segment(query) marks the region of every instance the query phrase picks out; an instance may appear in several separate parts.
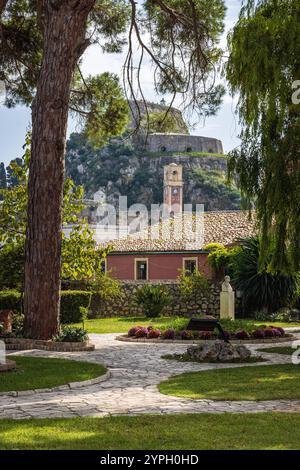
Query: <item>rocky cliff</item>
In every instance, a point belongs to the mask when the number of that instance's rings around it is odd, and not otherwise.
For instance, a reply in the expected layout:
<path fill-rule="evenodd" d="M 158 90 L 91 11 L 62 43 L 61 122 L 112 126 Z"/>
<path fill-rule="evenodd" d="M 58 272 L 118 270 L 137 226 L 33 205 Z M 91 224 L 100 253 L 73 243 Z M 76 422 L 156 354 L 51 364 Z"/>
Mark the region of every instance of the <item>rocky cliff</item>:
<path fill-rule="evenodd" d="M 130 142 L 119 139 L 113 139 L 106 147 L 99 149 L 93 149 L 82 134 L 72 134 L 67 144 L 66 167 L 66 173 L 78 184 L 82 184 L 85 188 L 87 197 L 93 198 L 94 193 L 100 190 L 104 192 L 109 203 L 117 203 L 119 195 L 128 196 L 128 205 L 136 203 L 143 203 L 149 207 L 152 203 L 161 203 L 163 199 L 163 166 L 173 162 L 183 165 L 184 185 L 184 203 L 204 204 L 206 210 L 231 210 L 240 209 L 240 195 L 236 188 L 229 188 L 226 184 L 226 175 L 227 163 L 226 156 L 197 153 L 174 153 L 163 152 L 152 153 L 137 149 Z"/>

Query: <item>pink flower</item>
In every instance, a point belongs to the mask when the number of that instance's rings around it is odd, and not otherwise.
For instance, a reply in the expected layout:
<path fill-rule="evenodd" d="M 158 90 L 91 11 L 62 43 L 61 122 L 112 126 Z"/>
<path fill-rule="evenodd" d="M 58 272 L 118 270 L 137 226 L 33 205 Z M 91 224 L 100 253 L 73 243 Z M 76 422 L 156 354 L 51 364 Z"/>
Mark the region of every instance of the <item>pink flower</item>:
<path fill-rule="evenodd" d="M 257 339 L 261 339 L 265 338 L 265 333 L 263 329 L 258 329 L 256 330 L 252 333 L 252 336 Z"/>
<path fill-rule="evenodd" d="M 175 330 L 171 328 L 166 330 L 162 333 L 162 335 L 163 339 L 174 340 L 175 338 Z"/>
<path fill-rule="evenodd" d="M 237 331 L 235 335 L 236 339 L 243 340 L 249 339 L 249 335 L 247 331 L 243 330 Z"/>
<path fill-rule="evenodd" d="M 148 333 L 147 337 L 150 339 L 155 339 L 160 337 L 161 333 L 159 329 L 151 329 Z"/>
<path fill-rule="evenodd" d="M 148 333 L 148 329 L 143 327 L 139 328 L 136 332 L 135 336 L 137 337 L 135 338 L 140 338 L 147 337 Z"/>

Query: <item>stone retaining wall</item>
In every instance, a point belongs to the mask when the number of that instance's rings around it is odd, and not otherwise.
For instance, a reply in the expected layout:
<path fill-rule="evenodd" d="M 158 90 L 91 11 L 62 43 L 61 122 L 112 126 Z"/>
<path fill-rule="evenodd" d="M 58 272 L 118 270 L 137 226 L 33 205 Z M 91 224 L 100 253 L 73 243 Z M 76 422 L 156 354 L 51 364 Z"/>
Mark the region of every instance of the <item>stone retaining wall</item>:
<path fill-rule="evenodd" d="M 83 342 L 58 342 L 42 340 L 38 340 L 21 338 L 3 338 L 6 346 L 6 350 L 30 350 L 35 349 L 49 351 L 68 352 L 91 351 L 95 349 L 94 345 L 87 341 Z"/>
<path fill-rule="evenodd" d="M 178 284 L 173 281 L 158 283 L 164 285 L 170 291 L 173 301 L 171 305 L 165 309 L 164 314 L 172 316 L 191 316 L 195 314 L 213 315 L 218 317 L 220 313 L 220 296 L 221 284 L 215 284 L 211 285 L 208 295 L 204 297 L 200 295 L 196 298 L 188 302 L 184 301 L 181 297 Z M 102 302 L 100 298 L 94 297 L 92 303 L 92 309 L 91 318 L 127 316 L 138 316 L 143 314 L 142 308 L 134 305 L 134 298 L 136 291 L 145 284 L 142 282 L 130 281 L 121 283 L 121 297 L 108 302 Z"/>

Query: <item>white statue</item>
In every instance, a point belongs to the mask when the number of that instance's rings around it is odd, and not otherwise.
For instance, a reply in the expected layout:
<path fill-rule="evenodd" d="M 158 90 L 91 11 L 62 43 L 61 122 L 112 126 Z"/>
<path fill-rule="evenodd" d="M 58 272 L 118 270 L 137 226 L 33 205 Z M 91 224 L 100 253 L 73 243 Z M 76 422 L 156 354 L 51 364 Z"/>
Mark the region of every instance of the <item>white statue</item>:
<path fill-rule="evenodd" d="M 4 341 L 0 341 L 0 365 L 6 364 L 6 347 Z"/>
<path fill-rule="evenodd" d="M 222 292 L 231 292 L 233 291 L 232 287 L 230 283 L 230 276 L 226 275 L 228 276 L 225 276 L 224 281 L 222 284 Z"/>
<path fill-rule="evenodd" d="M 234 292 L 230 283 L 230 278 L 229 276 L 225 276 L 224 281 L 222 284 L 222 290 L 220 296 L 220 318 L 223 319 L 230 319 L 234 320 L 235 318 L 235 292 Z"/>

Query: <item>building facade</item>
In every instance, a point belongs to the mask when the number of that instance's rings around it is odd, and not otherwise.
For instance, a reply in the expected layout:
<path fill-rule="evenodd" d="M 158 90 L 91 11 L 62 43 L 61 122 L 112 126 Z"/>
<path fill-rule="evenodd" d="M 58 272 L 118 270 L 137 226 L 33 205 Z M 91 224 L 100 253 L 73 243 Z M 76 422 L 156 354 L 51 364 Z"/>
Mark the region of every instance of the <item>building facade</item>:
<path fill-rule="evenodd" d="M 154 226 L 149 225 L 147 229 L 112 241 L 107 244 L 113 248 L 107 257 L 105 268 L 114 278 L 123 281 L 150 282 L 169 281 L 176 281 L 182 271 L 191 272 L 197 270 L 211 280 L 215 280 L 218 274 L 213 271 L 207 260 L 209 252 L 205 246 L 212 243 L 219 243 L 229 247 L 238 243 L 240 239 L 255 235 L 255 215 L 249 217 L 248 211 L 224 211 L 204 212 L 199 219 L 192 213 L 183 213 L 182 208 L 183 191 L 182 174 L 182 167 L 173 163 L 164 167 L 164 202 L 173 213 L 169 213 Z M 108 245 L 102 244 L 103 248 Z"/>

